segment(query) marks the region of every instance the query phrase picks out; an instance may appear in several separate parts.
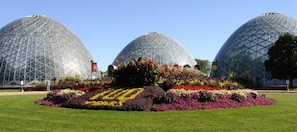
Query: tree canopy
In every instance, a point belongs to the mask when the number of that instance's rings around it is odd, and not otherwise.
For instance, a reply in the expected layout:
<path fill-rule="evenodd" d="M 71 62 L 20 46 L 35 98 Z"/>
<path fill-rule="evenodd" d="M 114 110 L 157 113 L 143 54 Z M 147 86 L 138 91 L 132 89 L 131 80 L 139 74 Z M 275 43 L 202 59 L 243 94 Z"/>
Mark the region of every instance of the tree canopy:
<path fill-rule="evenodd" d="M 210 64 L 208 60 L 204 60 L 196 59 L 195 60 L 200 67 L 200 71 L 202 71 L 202 72 L 207 74 L 209 72 L 210 68 Z"/>
<path fill-rule="evenodd" d="M 280 35 L 279 39 L 275 42 L 273 46 L 268 50 L 269 59 L 265 61 L 265 68 L 266 70 L 271 72 L 273 78 L 282 79 L 288 79 L 290 80 L 290 84 L 292 84 L 292 80 L 293 78 L 297 78 L 297 36 L 294 35 L 289 33 L 285 33 L 281 35 Z"/>

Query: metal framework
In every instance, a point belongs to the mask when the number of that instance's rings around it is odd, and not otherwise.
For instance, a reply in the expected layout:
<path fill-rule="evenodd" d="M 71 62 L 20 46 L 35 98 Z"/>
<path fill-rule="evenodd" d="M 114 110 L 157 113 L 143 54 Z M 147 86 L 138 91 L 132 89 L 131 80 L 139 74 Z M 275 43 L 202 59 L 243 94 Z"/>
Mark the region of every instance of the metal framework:
<path fill-rule="evenodd" d="M 268 59 L 268 50 L 275 42 L 281 33 L 289 32 L 297 35 L 297 19 L 283 14 L 277 13 L 266 13 L 253 19 L 244 24 L 240 27 L 232 34 L 221 48 L 214 60 L 218 61 L 217 62 L 218 70 L 213 73 L 217 76 L 223 76 L 227 77 L 230 73 L 243 74 L 247 74 L 256 81 L 269 85 L 270 84 L 285 84 L 285 80 L 276 80 L 272 78 L 270 72 L 265 71 L 264 61 Z"/>
<path fill-rule="evenodd" d="M 131 59 L 138 59 L 139 57 L 156 58 L 155 63 L 157 64 L 178 65 L 182 66 L 187 65 L 193 67 L 197 64 L 195 60 L 189 52 L 180 44 L 176 41 L 166 36 L 161 33 L 155 32 L 151 32 L 137 38 L 128 44 L 118 55 L 115 59 L 112 65 L 116 65 L 116 60 L 117 60 L 121 63 L 126 63 Z M 121 57 L 123 57 L 126 59 L 121 59 Z"/>
<path fill-rule="evenodd" d="M 24 81 L 24 85 L 29 85 L 35 82 L 39 82 L 55 78 L 59 79 L 62 76 L 66 76 L 70 75 L 74 76 L 78 74 L 84 79 L 90 78 L 91 69 L 90 64 L 90 60 L 94 60 L 91 55 L 84 45 L 74 33 L 61 24 L 48 17 L 40 15 L 32 15 L 18 19 L 8 24 L 0 29 L 0 86 L 20 85 L 20 81 Z M 101 74 L 93 74 L 98 76 Z"/>

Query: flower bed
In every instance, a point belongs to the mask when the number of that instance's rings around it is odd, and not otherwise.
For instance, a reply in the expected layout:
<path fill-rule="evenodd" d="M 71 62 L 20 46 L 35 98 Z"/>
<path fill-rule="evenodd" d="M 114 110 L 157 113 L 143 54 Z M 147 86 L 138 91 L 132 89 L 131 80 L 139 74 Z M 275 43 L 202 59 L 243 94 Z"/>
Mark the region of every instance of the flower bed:
<path fill-rule="evenodd" d="M 274 104 L 275 100 L 267 98 L 263 95 L 255 91 L 250 89 L 228 90 L 220 88 L 216 88 L 212 89 L 203 87 L 198 87 L 182 86 L 174 87 L 169 90 L 166 93 L 162 88 L 154 86 L 144 86 L 146 87 L 134 88 L 118 88 L 98 89 L 94 91 L 90 92 L 85 92 L 78 94 L 76 90 L 65 91 L 58 91 L 50 92 L 45 99 L 36 102 L 39 104 L 54 106 L 59 106 L 71 108 L 90 109 L 120 110 L 133 111 L 157 111 L 180 110 L 191 110 L 208 109 L 231 108 L 239 107 L 258 106 L 264 106 Z"/>
<path fill-rule="evenodd" d="M 85 102 L 85 105 L 97 106 L 101 107 L 108 106 L 116 107 L 119 106 L 123 106 L 123 105 L 127 100 L 131 100 L 133 99 L 137 96 L 142 92 L 145 90 L 142 88 L 122 89 L 124 88 L 114 89 L 116 88 L 111 88 L 99 93 L 98 93 Z"/>
<path fill-rule="evenodd" d="M 109 88 L 111 87 L 107 85 L 105 86 L 94 86 L 79 88 L 70 88 L 73 90 L 85 91 L 85 92 L 89 91 L 93 91 L 97 89 L 100 89 Z"/>
<path fill-rule="evenodd" d="M 91 92 L 88 93 L 80 97 L 75 98 L 65 101 L 62 106 L 64 107 L 75 108 L 96 109 L 121 110 L 125 110 L 130 111 L 130 110 L 143 111 L 150 111 L 154 102 L 160 98 L 162 97 L 163 93 L 165 93 L 163 89 L 159 87 L 151 86 L 146 86 L 142 88 L 116 88 L 102 89 Z"/>
<path fill-rule="evenodd" d="M 154 58 L 141 57 L 137 59 L 131 58 L 130 62 L 121 65 L 116 59 L 117 66 L 112 73 L 110 78 L 106 78 L 106 80 L 102 80 L 82 82 L 74 78 L 67 78 L 60 80 L 63 87 L 57 87 L 61 89 L 70 87 L 73 88 L 71 91 L 65 92 L 58 91 L 50 92 L 45 99 L 36 102 L 43 105 L 59 106 L 71 108 L 90 109 L 126 110 L 151 111 L 184 110 L 212 109 L 262 105 L 268 105 L 273 104 L 275 100 L 266 98 L 255 91 L 244 89 L 244 86 L 232 80 L 218 79 L 206 77 L 197 69 L 193 68 L 186 68 L 176 65 L 166 65 L 154 64 Z M 118 86 L 112 88 L 99 86 L 95 87 L 93 86 L 98 84 L 114 86 Z M 77 94 L 78 89 L 80 91 L 85 91 L 84 94 Z M 93 87 L 77 88 L 84 86 L 91 86 Z M 120 59 L 125 59 L 122 55 Z"/>
<path fill-rule="evenodd" d="M 164 103 L 158 104 L 154 105 L 154 106 L 153 110 L 157 111 L 180 110 L 186 110 L 209 109 L 232 108 L 240 107 L 259 106 L 263 106 L 270 105 L 275 103 L 274 99 L 265 98 L 265 95 L 260 94 L 257 92 L 253 90 L 248 89 L 238 90 L 215 90 L 211 91 L 201 90 L 194 90 L 176 89 L 172 89 L 168 91 L 167 91 L 164 97 L 168 100 Z"/>
<path fill-rule="evenodd" d="M 70 99 L 84 95 L 86 93 L 83 91 L 74 90 L 68 89 L 65 89 L 61 90 L 56 90 L 49 92 L 45 98 L 40 100 L 37 100 L 36 103 L 41 105 L 52 106 L 61 106 L 63 103 L 64 102 Z"/>
<path fill-rule="evenodd" d="M 171 88 L 172 89 L 177 89 L 192 90 L 226 90 L 226 89 L 218 87 L 203 86 L 197 86 L 183 85 L 178 85 Z"/>

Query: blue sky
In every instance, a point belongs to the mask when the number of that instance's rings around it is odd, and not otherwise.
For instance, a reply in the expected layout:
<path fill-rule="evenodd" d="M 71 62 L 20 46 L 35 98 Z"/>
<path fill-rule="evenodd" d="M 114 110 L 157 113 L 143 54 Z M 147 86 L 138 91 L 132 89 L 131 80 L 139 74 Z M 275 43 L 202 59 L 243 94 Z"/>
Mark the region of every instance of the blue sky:
<path fill-rule="evenodd" d="M 105 71 L 110 63 L 111 64 L 120 51 L 129 43 L 138 37 L 148 32 L 160 32 L 176 40 L 187 49 L 194 58 L 203 59 L 212 61 L 221 47 L 233 32 L 242 25 L 248 21 L 264 13 L 271 12 L 279 12 L 297 18 L 297 0 L 247 0 L 243 1 L 237 0 L 145 0 L 57 0 L 1 0 L 0 17 L 0 28 L 15 20 L 29 15 L 36 14 L 45 15 L 61 23 L 75 33 L 85 45 L 97 62 L 100 70 Z"/>

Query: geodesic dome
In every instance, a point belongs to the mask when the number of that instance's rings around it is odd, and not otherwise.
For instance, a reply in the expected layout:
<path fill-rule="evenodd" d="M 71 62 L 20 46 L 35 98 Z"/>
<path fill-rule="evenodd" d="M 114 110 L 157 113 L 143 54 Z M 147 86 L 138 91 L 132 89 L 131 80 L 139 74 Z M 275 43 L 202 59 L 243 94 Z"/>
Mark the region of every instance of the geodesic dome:
<path fill-rule="evenodd" d="M 115 59 L 112 65 L 116 65 L 116 60 L 117 60 L 121 63 L 126 63 L 130 60 L 128 59 L 133 59 L 133 58 L 137 60 L 140 57 L 145 58 L 156 58 L 155 63 L 158 64 L 177 65 L 181 66 L 188 65 L 192 67 L 196 65 L 196 61 L 195 60 L 187 50 L 180 44 L 176 41 L 166 36 L 161 33 L 155 32 L 151 32 L 137 38 L 128 44 L 118 55 Z M 122 55 L 126 59 L 120 59 Z"/>
<path fill-rule="evenodd" d="M 58 22 L 48 17 L 40 15 L 30 15 L 32 16 L 23 17 L 12 22 L 0 29 L 0 86 L 19 85 L 20 81 L 24 81 L 26 86 L 35 82 L 39 82 L 55 78 L 59 79 L 61 77 L 59 76 L 78 75 L 83 79 L 90 78 L 91 72 L 91 60 L 93 60 L 91 55 L 84 45 L 74 33 Z M 100 73 L 93 73 L 93 75 L 99 77 Z"/>
<path fill-rule="evenodd" d="M 268 55 L 267 53 L 269 49 L 275 42 L 279 37 L 282 33 L 288 32 L 297 35 L 297 19 L 280 13 L 266 13 L 262 15 L 250 20 L 237 29 L 227 40 L 216 55 L 215 59 L 217 62 L 218 70 L 214 72 L 214 76 L 219 76 L 217 77 L 225 76 L 227 77 L 230 73 L 243 74 L 248 74 L 255 81 L 261 82 L 263 84 L 285 84 L 285 81 L 276 81 L 271 76 L 270 72 L 265 71 L 264 61 L 268 59 Z"/>

